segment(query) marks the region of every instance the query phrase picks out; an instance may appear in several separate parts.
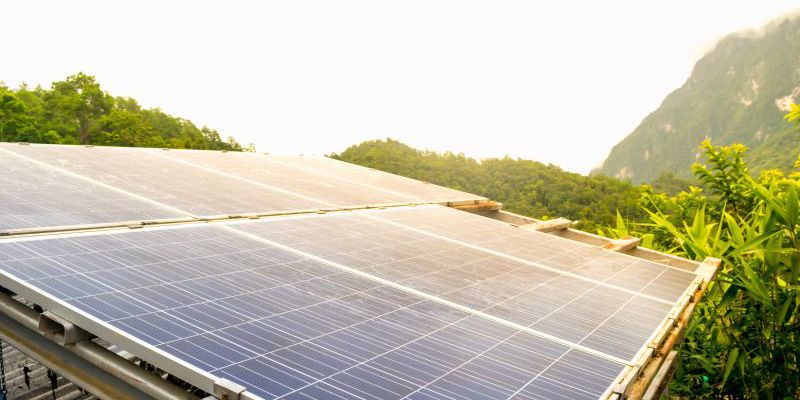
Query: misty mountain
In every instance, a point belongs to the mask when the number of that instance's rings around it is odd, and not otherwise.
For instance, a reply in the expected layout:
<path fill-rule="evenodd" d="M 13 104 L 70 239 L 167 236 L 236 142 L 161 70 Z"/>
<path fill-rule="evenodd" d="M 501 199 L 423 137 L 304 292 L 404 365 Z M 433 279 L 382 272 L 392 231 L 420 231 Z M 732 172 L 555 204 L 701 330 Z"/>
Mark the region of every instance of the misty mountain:
<path fill-rule="evenodd" d="M 700 157 L 698 146 L 703 139 L 709 138 L 717 145 L 741 143 L 751 148 L 749 162 L 754 171 L 770 168 L 790 169 L 800 150 L 800 130 L 794 129 L 782 118 L 791 104 L 800 97 L 800 17 L 785 17 L 771 23 L 759 32 L 744 32 L 731 35 L 723 39 L 708 53 L 697 62 L 691 75 L 684 85 L 667 96 L 659 108 L 646 117 L 632 133 L 615 146 L 598 172 L 636 182 L 650 182 L 663 171 L 673 172 L 681 177 L 689 177 L 689 166 Z"/>

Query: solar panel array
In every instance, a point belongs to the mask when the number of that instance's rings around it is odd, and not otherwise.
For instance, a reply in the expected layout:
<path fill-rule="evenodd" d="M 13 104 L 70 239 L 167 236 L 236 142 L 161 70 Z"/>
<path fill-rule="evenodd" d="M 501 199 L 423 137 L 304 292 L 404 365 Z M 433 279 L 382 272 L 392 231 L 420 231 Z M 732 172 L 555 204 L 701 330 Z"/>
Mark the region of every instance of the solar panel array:
<path fill-rule="evenodd" d="M 144 200 L 129 196 L 101 184 L 93 184 L 81 179 L 41 165 L 35 164 L 6 153 L 0 153 L 0 231 L 25 228 L 94 224 L 116 221 L 153 220 L 179 217 L 184 215 Z"/>
<path fill-rule="evenodd" d="M 264 219 L 110 230 L 0 240 L 0 283 L 95 334 L 209 392 L 222 377 L 245 386 L 248 399 L 588 399 L 606 396 L 625 367 L 636 362 L 657 330 L 697 282 L 696 274 L 436 205 L 417 206 L 272 217 Z M 132 220 L 399 203 L 447 202 L 482 198 L 324 158 L 148 149 L 0 145 L 0 197 L 0 229 Z"/>
<path fill-rule="evenodd" d="M 210 217 L 251 213 L 268 213 L 338 207 L 373 206 L 400 203 L 408 204 L 473 201 L 485 198 L 321 157 L 281 157 L 247 153 L 124 148 L 45 145 L 24 145 L 0 143 L 0 163 L 10 168 L 0 169 L 0 181 L 10 182 L 12 187 L 0 189 L 0 195 L 9 198 L 9 202 L 0 203 L 0 230 L 184 217 Z M 380 182 L 382 186 L 375 186 L 371 182 Z M 330 174 L 331 169 L 343 172 Z M 71 206 L 79 208 L 74 213 Z"/>

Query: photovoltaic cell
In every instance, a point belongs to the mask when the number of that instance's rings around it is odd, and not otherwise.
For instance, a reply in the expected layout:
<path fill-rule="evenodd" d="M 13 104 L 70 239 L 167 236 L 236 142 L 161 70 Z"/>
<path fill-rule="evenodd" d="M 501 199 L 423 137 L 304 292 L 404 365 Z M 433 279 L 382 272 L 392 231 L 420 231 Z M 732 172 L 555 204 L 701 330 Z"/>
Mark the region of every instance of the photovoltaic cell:
<path fill-rule="evenodd" d="M 357 165 L 332 159 L 327 157 L 311 156 L 269 155 L 268 157 L 274 162 L 279 162 L 292 167 L 305 170 L 324 177 L 333 178 L 341 178 L 364 185 L 391 190 L 396 193 L 406 193 L 415 197 L 423 199 L 429 202 L 441 203 L 468 200 L 488 200 L 483 197 L 404 177 L 369 168 L 362 167 Z"/>
<path fill-rule="evenodd" d="M 28 162 L 11 154 L 0 151 L 0 231 L 19 229 L 94 224 L 128 221 L 139 221 L 183 217 L 184 215 L 152 203 L 121 193 L 100 185 L 89 183 L 56 170 Z M 0 149 L 24 146 L 4 144 Z"/>
<path fill-rule="evenodd" d="M 362 182 L 350 174 L 331 174 L 327 171 L 308 167 L 317 165 L 316 157 L 279 157 L 255 153 L 194 151 L 190 150 L 176 150 L 159 153 L 163 156 L 203 168 L 221 172 L 263 184 L 274 186 L 313 198 L 337 207 L 350 207 L 368 204 L 417 203 L 437 201 L 452 201 L 484 199 L 478 196 L 436 186 L 432 189 L 420 182 L 412 185 L 407 183 L 405 178 L 390 175 L 383 186 Z M 353 171 L 377 172 L 361 167 L 354 166 Z M 403 182 L 397 187 L 391 186 L 391 178 Z M 331 161 L 337 165 L 342 162 Z"/>
<path fill-rule="evenodd" d="M 321 157 L 270 156 L 250 153 L 106 147 L 47 145 L 25 145 L 0 143 L 5 177 L 0 177 L 12 184 L 0 189 L 0 195 L 8 198 L 5 209 L 0 209 L 0 230 L 4 224 L 11 228 L 104 222 L 126 221 L 139 215 L 198 216 L 203 217 L 236 214 L 293 211 L 337 207 L 355 207 L 393 204 L 471 201 L 485 198 Z M 46 211 L 59 201 L 63 201 L 61 214 Z M 158 213 L 149 212 L 159 204 L 163 206 Z"/>
<path fill-rule="evenodd" d="M 486 313 L 579 344 L 597 344 L 603 352 L 625 360 L 633 359 L 695 278 L 693 274 L 603 250 L 590 259 L 594 249 L 588 246 L 575 246 L 568 240 L 535 232 L 523 231 L 495 221 L 439 206 L 389 209 L 374 213 L 357 213 L 302 217 L 279 220 L 266 220 L 236 225 L 236 229 L 358 270 Z M 511 232 L 495 232 L 494 237 L 515 236 L 516 245 L 552 250 L 510 258 L 494 250 L 489 241 L 489 251 L 473 243 L 471 230 L 478 230 L 481 225 L 486 230 L 507 229 Z M 454 219 L 463 229 L 454 228 L 449 232 L 441 232 Z M 441 233 L 468 240 L 447 240 Z M 424 230 L 427 226 L 420 221 L 425 221 L 437 229 Z M 551 257 L 559 257 L 557 262 L 550 262 Z M 564 257 L 574 252 L 575 258 Z"/>
<path fill-rule="evenodd" d="M 215 378 L 225 377 L 246 386 L 250 393 L 264 398 L 372 399 L 413 398 L 535 398 L 544 394 L 552 398 L 596 398 L 605 392 L 624 364 L 496 322 L 349 272 L 313 257 L 240 234 L 239 228 L 267 224 L 259 222 L 218 226 L 190 226 L 72 236 L 68 238 L 22 239 L 0 243 L 0 271 L 18 283 L 11 288 L 26 290 L 32 298 L 57 312 L 72 311 L 80 326 L 106 327 L 107 340 L 121 341 L 117 333 L 158 350 L 138 356 L 151 360 L 169 355 Z M 73 260 L 85 258 L 90 261 L 77 268 Z"/>
<path fill-rule="evenodd" d="M 407 227 L 424 231 L 446 238 L 532 263 L 539 263 L 545 259 L 550 266 L 581 276 L 610 283 L 625 289 L 638 290 L 647 295 L 661 298 L 671 302 L 677 301 L 697 275 L 693 273 L 612 251 L 535 231 L 517 227 L 498 221 L 445 207 L 427 206 L 423 207 L 390 209 L 380 215 L 381 218 Z"/>
<path fill-rule="evenodd" d="M 278 190 L 246 183 L 155 155 L 152 150 L 111 147 L 96 147 L 45 145 L 34 145 L 22 146 L 11 144 L 0 144 L 2 148 L 37 161 L 125 191 L 134 195 L 143 197 L 196 216 L 205 216 L 310 209 L 326 207 L 325 203 Z"/>

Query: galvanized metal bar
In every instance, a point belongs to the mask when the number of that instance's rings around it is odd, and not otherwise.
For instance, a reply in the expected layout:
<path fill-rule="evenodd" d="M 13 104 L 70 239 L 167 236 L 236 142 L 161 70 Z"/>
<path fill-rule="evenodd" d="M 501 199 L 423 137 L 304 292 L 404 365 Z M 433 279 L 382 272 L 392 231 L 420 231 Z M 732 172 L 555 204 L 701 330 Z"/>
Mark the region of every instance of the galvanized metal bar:
<path fill-rule="evenodd" d="M 7 343 L 41 363 L 72 382 L 101 398 L 112 400 L 152 400 L 153 398 L 109 373 L 104 371 L 71 352 L 31 330 L 21 323 L 4 314 L 0 314 L 0 335 Z"/>
<path fill-rule="evenodd" d="M 112 399 L 134 399 L 197 400 L 197 397 L 178 386 L 165 381 L 156 375 L 151 374 L 125 359 L 90 340 L 79 341 L 62 347 L 56 343 L 64 341 L 56 337 L 54 342 L 39 333 L 42 315 L 7 295 L 0 295 L 0 335 L 19 350 L 54 370 L 79 386 L 100 397 Z M 99 377 L 112 380 L 105 386 L 98 386 L 95 380 Z M 103 390 L 113 390 L 109 396 L 105 396 Z M 39 349 L 46 349 L 46 353 L 38 354 Z M 61 366 L 61 360 L 68 361 L 66 366 Z M 13 333 L 17 335 L 17 340 L 9 336 Z M 18 329 L 8 332 L 15 324 Z M 134 397 L 124 397 L 130 395 Z"/>

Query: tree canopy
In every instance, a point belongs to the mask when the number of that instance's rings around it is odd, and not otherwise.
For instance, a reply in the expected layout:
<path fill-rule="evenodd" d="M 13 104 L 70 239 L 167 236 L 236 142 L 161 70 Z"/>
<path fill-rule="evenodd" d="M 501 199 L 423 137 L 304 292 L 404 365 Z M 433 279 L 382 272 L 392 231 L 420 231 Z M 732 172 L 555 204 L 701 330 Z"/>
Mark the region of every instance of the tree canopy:
<path fill-rule="evenodd" d="M 94 76 L 78 73 L 63 80 L 52 83 L 49 89 L 38 86 L 32 89 L 24 84 L 14 90 L 0 83 L 0 141 L 43 143 L 107 145 L 112 146 L 178 148 L 240 151 L 253 149 L 252 145 L 243 148 L 232 136 L 223 141 L 221 133 L 206 127 L 199 128 L 189 120 L 172 116 L 157 108 L 143 109 L 134 98 L 114 97 L 102 89 Z"/>
<path fill-rule="evenodd" d="M 619 180 L 603 176 L 590 177 L 564 171 L 558 167 L 528 160 L 509 158 L 486 159 L 479 161 L 460 154 L 435 152 L 418 150 L 392 139 L 363 142 L 331 157 L 354 163 L 484 196 L 502 202 L 506 210 L 538 218 L 562 217 L 579 220 L 582 228 L 591 229 L 613 223 L 618 210 L 630 218 L 641 218 L 645 216 L 637 205 L 642 188 Z"/>

